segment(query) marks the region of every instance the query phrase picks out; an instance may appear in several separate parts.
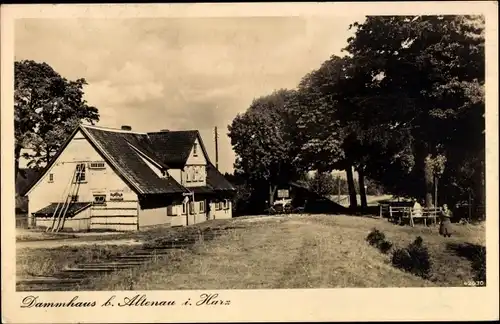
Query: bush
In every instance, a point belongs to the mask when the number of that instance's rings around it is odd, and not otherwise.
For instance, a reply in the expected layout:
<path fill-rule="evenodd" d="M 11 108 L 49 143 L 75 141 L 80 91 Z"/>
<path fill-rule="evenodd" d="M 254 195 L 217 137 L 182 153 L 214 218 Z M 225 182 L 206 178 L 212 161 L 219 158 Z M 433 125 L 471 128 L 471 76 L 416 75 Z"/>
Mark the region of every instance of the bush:
<path fill-rule="evenodd" d="M 381 242 L 378 248 L 379 248 L 382 253 L 388 253 L 391 248 L 392 248 L 393 244 L 391 242 L 384 240 L 386 241 Z"/>
<path fill-rule="evenodd" d="M 392 264 L 396 267 L 408 272 L 426 279 L 430 277 L 431 263 L 430 256 L 427 247 L 423 244 L 423 240 L 419 235 L 414 242 L 409 244 L 407 248 L 399 249 L 393 252 L 392 260 Z"/>
<path fill-rule="evenodd" d="M 486 283 L 486 248 L 484 247 L 480 247 L 472 260 L 472 267 L 476 274 L 474 278 L 474 280 L 479 281 Z"/>
<path fill-rule="evenodd" d="M 370 245 L 374 246 L 379 247 L 380 244 L 385 241 L 385 234 L 374 228 L 368 235 L 366 239 Z"/>
<path fill-rule="evenodd" d="M 385 238 L 385 234 L 374 228 L 368 235 L 366 239 L 370 245 L 371 245 L 377 248 L 383 253 L 387 253 L 392 247 L 393 246 L 391 242 L 387 241 Z"/>

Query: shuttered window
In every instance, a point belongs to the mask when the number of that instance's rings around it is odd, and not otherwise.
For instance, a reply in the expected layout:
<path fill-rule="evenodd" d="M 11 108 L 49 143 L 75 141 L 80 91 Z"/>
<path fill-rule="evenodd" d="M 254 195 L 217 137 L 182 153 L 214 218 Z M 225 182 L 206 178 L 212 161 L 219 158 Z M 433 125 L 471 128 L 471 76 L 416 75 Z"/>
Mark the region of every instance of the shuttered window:
<path fill-rule="evenodd" d="M 97 194 L 99 195 L 94 195 L 94 199 L 93 204 L 96 205 L 105 205 L 106 203 L 106 195 L 102 194 Z"/>

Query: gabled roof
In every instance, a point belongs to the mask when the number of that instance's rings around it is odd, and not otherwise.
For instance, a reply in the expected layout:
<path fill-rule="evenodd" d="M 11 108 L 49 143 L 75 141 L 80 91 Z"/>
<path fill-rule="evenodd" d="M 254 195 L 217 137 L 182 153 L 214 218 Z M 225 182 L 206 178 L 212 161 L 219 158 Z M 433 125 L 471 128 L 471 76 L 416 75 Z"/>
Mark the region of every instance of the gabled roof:
<path fill-rule="evenodd" d="M 84 125 L 80 125 L 72 134 L 40 175 L 25 191 L 23 195 L 29 191 L 51 167 L 79 129 L 89 142 L 102 156 L 121 178 L 138 194 L 156 194 L 189 193 L 189 189 L 183 186 L 171 177 L 163 178 L 158 176 L 147 164 L 144 159 L 156 166 L 162 171 L 172 168 L 176 169 L 183 168 L 187 161 L 195 140 L 199 137 L 201 148 L 207 159 L 207 187 L 214 191 L 235 190 L 233 187 L 208 159 L 206 151 L 198 131 L 174 131 L 143 133 Z"/>
<path fill-rule="evenodd" d="M 149 141 L 148 146 L 149 144 L 150 149 L 156 153 L 160 160 L 162 162 L 172 168 L 182 168 L 186 163 L 196 138 L 199 136 L 199 132 L 195 130 L 190 130 L 186 131 L 173 131 L 155 132 L 147 133 Z"/>
<path fill-rule="evenodd" d="M 220 173 L 210 161 L 208 161 L 207 164 L 207 185 L 216 191 L 227 190 L 233 191 L 236 190 L 234 186 Z"/>
<path fill-rule="evenodd" d="M 140 194 L 155 194 L 178 193 L 189 192 L 171 177 L 165 178 L 158 177 L 155 173 L 139 156 L 131 145 L 138 148 L 142 149 L 151 155 L 150 158 L 157 159 L 155 151 L 150 149 L 147 134 L 135 133 L 128 131 L 112 131 L 90 126 L 80 126 L 84 132 L 97 147 L 98 149 L 109 161 L 116 168 Z"/>

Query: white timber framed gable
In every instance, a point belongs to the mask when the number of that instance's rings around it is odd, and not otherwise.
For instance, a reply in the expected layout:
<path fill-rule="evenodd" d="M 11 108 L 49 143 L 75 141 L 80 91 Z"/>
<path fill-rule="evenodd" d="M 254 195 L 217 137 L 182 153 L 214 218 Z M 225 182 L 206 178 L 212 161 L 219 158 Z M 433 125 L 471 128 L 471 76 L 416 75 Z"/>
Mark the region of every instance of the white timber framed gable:
<path fill-rule="evenodd" d="M 32 217 L 33 213 L 53 203 L 64 202 L 67 196 L 72 196 L 72 201 L 92 203 L 89 214 L 90 219 L 87 230 L 98 229 L 117 230 L 121 231 L 136 230 L 138 226 L 138 196 L 106 160 L 79 127 L 64 145 L 62 149 L 37 181 L 26 194 L 28 198 L 28 214 L 30 218 L 30 225 L 35 226 L 44 224 L 47 220 L 42 217 Z M 79 225 L 79 228 L 73 230 L 86 230 Z M 71 222 L 64 226 L 70 228 Z M 76 214 L 73 218 L 79 218 Z"/>
<path fill-rule="evenodd" d="M 207 168 L 208 156 L 199 134 L 198 134 L 192 146 L 185 165 L 181 175 L 181 184 L 187 187 L 205 186 L 207 177 Z"/>

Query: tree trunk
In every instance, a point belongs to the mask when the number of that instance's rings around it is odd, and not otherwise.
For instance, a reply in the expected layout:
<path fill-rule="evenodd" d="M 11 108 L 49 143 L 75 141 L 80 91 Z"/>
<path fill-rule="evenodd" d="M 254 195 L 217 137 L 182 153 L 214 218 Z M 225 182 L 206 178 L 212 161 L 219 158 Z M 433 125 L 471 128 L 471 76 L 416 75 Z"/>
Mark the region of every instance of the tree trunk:
<path fill-rule="evenodd" d="M 348 188 L 350 200 L 350 204 L 349 208 L 354 209 L 358 208 L 357 207 L 357 199 L 355 185 L 353 175 L 352 166 L 349 165 L 345 170 L 346 170 L 347 179 L 348 183 Z"/>
<path fill-rule="evenodd" d="M 425 203 L 426 207 L 432 207 L 434 206 L 433 201 L 433 192 L 434 178 L 433 171 L 431 163 L 431 156 L 432 155 L 428 154 L 425 159 L 424 164 L 425 189 Z"/>
<path fill-rule="evenodd" d="M 362 209 L 366 209 L 367 207 L 367 200 L 365 187 L 364 176 L 364 167 L 360 167 L 358 171 L 358 178 L 360 194 L 361 204 Z"/>
<path fill-rule="evenodd" d="M 19 165 L 20 155 L 22 147 L 20 145 L 16 145 L 15 148 L 15 180 L 17 180 L 19 169 Z"/>
<path fill-rule="evenodd" d="M 274 197 L 277 187 L 278 186 L 274 185 L 270 184 L 269 187 L 269 206 L 272 206 L 274 202 Z"/>

